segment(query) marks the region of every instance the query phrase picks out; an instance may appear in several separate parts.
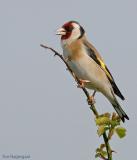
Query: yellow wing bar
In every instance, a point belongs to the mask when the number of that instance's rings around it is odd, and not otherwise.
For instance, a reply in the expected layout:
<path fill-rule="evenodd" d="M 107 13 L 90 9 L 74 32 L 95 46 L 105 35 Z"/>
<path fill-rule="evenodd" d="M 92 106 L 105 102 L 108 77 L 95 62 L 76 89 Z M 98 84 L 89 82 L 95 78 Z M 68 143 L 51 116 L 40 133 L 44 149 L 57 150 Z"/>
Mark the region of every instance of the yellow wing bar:
<path fill-rule="evenodd" d="M 101 67 L 105 72 L 106 74 L 110 79 L 111 80 L 113 80 L 113 78 L 111 74 L 107 68 L 104 62 L 102 61 L 98 58 L 97 58 L 100 63 Z"/>

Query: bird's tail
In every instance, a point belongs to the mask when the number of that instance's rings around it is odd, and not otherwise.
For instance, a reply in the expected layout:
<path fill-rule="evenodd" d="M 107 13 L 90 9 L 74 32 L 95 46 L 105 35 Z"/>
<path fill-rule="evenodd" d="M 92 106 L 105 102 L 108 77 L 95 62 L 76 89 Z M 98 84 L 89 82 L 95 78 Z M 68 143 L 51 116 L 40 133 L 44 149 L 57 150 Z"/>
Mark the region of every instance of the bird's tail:
<path fill-rule="evenodd" d="M 125 122 L 125 117 L 128 121 L 129 119 L 129 118 L 122 108 L 118 102 L 116 98 L 115 97 L 115 102 L 113 103 L 112 104 L 117 113 L 123 122 Z"/>

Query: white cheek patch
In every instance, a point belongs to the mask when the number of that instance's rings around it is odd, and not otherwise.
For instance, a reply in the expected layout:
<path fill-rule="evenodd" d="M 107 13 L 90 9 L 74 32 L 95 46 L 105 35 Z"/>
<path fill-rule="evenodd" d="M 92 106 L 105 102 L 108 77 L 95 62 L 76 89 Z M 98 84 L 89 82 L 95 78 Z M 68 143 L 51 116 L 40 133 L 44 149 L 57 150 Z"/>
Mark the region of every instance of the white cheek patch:
<path fill-rule="evenodd" d="M 75 40 L 78 38 L 80 38 L 78 37 L 82 34 L 81 33 L 79 28 L 74 28 L 72 32 L 71 37 L 74 41 Z"/>
<path fill-rule="evenodd" d="M 72 31 L 72 34 L 71 35 L 72 39 L 77 39 L 81 34 L 80 30 L 80 26 L 78 24 L 74 23 L 72 24 L 74 28 Z"/>
<path fill-rule="evenodd" d="M 75 29 L 79 29 L 80 27 L 78 24 L 74 23 L 72 23 L 72 24 Z"/>

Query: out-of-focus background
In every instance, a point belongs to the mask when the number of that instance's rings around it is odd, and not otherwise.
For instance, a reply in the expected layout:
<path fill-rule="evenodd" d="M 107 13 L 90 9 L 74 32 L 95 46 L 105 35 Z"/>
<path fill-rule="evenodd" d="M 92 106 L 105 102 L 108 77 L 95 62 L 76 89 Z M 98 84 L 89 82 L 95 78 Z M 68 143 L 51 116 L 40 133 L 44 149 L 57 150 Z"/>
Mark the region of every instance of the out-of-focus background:
<path fill-rule="evenodd" d="M 114 159 L 122 159 L 127 160 L 136 157 L 137 129 L 137 104 L 136 100 L 137 78 L 137 0 L 117 0 L 113 1 L 107 0 L 102 1 L 96 0 L 84 1 L 72 0 L 66 1 L 60 0 L 56 1 L 50 0 L 22 0 L 24 1 L 16 0 L 9 1 L 3 0 L 0 3 L 0 41 L 1 45 L 0 50 L 0 159 L 4 159 L 4 155 L 30 155 L 30 159 L 36 160 L 39 159 L 52 160 L 56 159 L 61 160 L 74 160 L 87 160 L 94 159 L 95 150 L 102 141 L 96 134 L 96 128 L 93 115 L 88 107 L 85 96 L 81 90 L 76 88 L 76 84 L 67 71 L 64 65 L 57 57 L 53 57 L 51 52 L 40 47 L 40 43 L 46 44 L 62 52 L 60 45 L 60 38 L 55 35 L 56 30 L 66 22 L 70 20 L 76 20 L 85 28 L 88 38 L 95 46 L 104 58 L 106 63 L 113 75 L 117 84 L 126 98 L 123 102 L 119 99 L 119 101 L 131 119 L 122 126 L 127 127 L 127 136 L 121 140 L 115 135 L 111 143 L 112 148 L 118 152 L 114 155 Z M 98 93 L 96 96 L 96 106 L 100 113 L 108 111 L 110 112 L 114 111 L 112 107 L 105 97 Z"/>

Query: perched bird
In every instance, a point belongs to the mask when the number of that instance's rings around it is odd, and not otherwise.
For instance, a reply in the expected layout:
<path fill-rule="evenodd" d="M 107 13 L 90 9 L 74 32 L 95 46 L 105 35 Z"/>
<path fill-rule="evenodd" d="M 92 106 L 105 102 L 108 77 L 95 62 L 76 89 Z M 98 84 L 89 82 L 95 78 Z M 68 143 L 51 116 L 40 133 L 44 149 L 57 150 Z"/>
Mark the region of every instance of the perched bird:
<path fill-rule="evenodd" d="M 88 41 L 83 28 L 78 22 L 74 21 L 70 21 L 66 23 L 61 27 L 61 28 L 57 30 L 57 35 L 61 35 L 61 43 L 63 51 L 64 58 L 67 60 L 69 66 L 74 73 L 80 80 L 82 85 L 87 88 L 96 91 L 100 92 L 107 98 L 114 108 L 123 122 L 125 121 L 125 118 L 129 120 L 129 118 L 125 112 L 123 110 L 117 100 L 115 95 L 119 96 L 122 100 L 126 99 L 124 97 L 118 88 L 111 74 L 99 53 L 93 45 Z"/>

